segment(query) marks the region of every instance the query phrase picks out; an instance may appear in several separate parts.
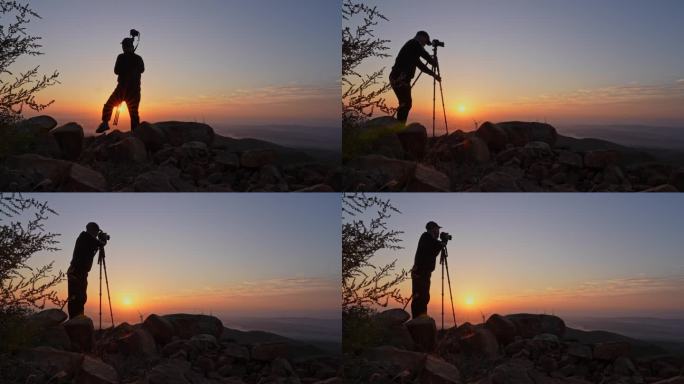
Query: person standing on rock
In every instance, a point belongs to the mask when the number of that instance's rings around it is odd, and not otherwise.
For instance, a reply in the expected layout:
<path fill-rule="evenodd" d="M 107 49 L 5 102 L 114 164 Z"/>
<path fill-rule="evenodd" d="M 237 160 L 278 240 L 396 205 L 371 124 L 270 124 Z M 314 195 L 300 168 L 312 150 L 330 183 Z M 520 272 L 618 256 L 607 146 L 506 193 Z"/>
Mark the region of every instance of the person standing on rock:
<path fill-rule="evenodd" d="M 100 231 L 98 224 L 91 222 L 86 225 L 86 231 L 81 232 L 76 241 L 70 266 L 67 272 L 68 282 L 68 311 L 70 319 L 75 317 L 84 313 L 84 306 L 87 300 L 87 296 L 88 274 L 92 267 L 94 257 L 98 250 L 106 245 L 107 235 Z"/>
<path fill-rule="evenodd" d="M 113 109 L 123 102 L 126 102 L 131 122 L 131 131 L 135 130 L 139 124 L 140 120 L 138 110 L 141 98 L 141 74 L 145 71 L 143 59 L 138 55 L 134 53 L 134 39 L 131 37 L 123 39 L 122 44 L 123 53 L 118 56 L 115 65 L 114 71 L 118 76 L 118 85 L 104 105 L 102 112 L 102 122 L 96 130 L 97 134 L 109 130 L 109 121 L 111 117 Z"/>
<path fill-rule="evenodd" d="M 427 32 L 423 31 L 419 31 L 414 38 L 405 43 L 397 56 L 389 76 L 390 84 L 398 100 L 397 119 L 404 124 L 407 122 L 409 112 L 412 106 L 411 83 L 417 67 L 423 72 L 428 74 L 441 82 L 441 77 L 433 72 L 427 65 L 420 60 L 422 58 L 426 60 L 429 65 L 437 65 L 436 60 L 424 49 L 425 45 L 431 45 L 431 41 Z"/>
<path fill-rule="evenodd" d="M 422 315 L 427 315 L 427 308 L 430 298 L 431 273 L 435 270 L 437 256 L 445 245 L 439 238 L 441 228 L 435 221 L 431 221 L 426 224 L 426 231 L 420 237 L 411 274 L 412 282 L 412 300 L 411 305 L 412 317 L 416 318 Z"/>

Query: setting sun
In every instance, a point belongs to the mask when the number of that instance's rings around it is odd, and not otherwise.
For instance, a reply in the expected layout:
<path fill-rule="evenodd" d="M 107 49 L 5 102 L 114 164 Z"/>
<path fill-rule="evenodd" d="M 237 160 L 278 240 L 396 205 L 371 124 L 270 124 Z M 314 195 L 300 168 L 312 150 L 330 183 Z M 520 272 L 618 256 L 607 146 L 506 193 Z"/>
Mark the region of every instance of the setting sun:
<path fill-rule="evenodd" d="M 472 306 L 474 304 L 475 300 L 473 296 L 467 296 L 465 299 L 465 304 L 469 306 Z"/>
<path fill-rule="evenodd" d="M 462 114 L 465 113 L 467 109 L 465 105 L 463 104 L 459 104 L 457 107 L 457 111 Z"/>
<path fill-rule="evenodd" d="M 133 303 L 133 298 L 130 296 L 124 296 L 122 299 L 122 304 L 125 306 L 131 306 Z"/>

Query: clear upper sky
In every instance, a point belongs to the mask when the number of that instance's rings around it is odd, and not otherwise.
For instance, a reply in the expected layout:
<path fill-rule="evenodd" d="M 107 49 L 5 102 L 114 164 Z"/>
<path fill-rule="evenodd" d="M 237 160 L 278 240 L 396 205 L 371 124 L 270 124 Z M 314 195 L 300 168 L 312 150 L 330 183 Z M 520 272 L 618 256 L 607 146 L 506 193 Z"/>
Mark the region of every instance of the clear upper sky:
<path fill-rule="evenodd" d="M 295 2 L 272 0 L 209 0 L 197 2 L 170 0 L 96 2 L 85 0 L 33 1 L 32 5 L 42 18 L 29 24 L 29 32 L 43 37 L 43 56 L 18 63 L 16 68 L 22 68 L 25 64 L 40 64 L 43 71 L 60 70 L 62 84 L 43 92 L 43 98 L 55 98 L 57 103 L 46 112 L 63 119 L 98 121 L 102 106 L 117 83 L 113 68 L 116 57 L 121 51 L 120 43 L 131 28 L 140 30 L 142 39 L 138 52 L 145 61 L 146 71 L 143 75 L 141 117 L 153 121 L 173 119 L 206 121 L 210 123 L 261 123 L 339 124 L 339 75 L 341 70 L 339 40 L 341 20 L 339 0 L 299 0 Z M 128 116 L 124 114 L 123 126 L 128 126 Z"/>
<path fill-rule="evenodd" d="M 335 194 L 24 194 L 46 202 L 60 214 L 49 219 L 45 229 L 60 234 L 60 251 L 34 256 L 31 265 L 41 265 L 54 259 L 56 268 L 67 271 L 75 240 L 88 221 L 96 221 L 112 238 L 106 249 L 108 269 L 114 307 L 121 320 L 138 321 L 138 311 L 144 314 L 181 312 L 206 313 L 228 316 L 289 316 L 338 317 L 340 309 L 340 198 Z M 98 289 L 98 270 L 95 264 L 90 274 L 86 313 L 97 317 Z M 66 294 L 66 280 L 59 288 L 64 298 Z"/>
<path fill-rule="evenodd" d="M 677 0 L 644 1 L 640 0 L 477 0 L 465 1 L 443 0 L 414 1 L 408 0 L 367 0 L 368 4 L 374 5 L 390 19 L 376 28 L 378 37 L 391 40 L 389 53 L 393 57 L 367 62 L 366 70 L 386 66 L 388 72 L 400 47 L 419 30 L 427 30 L 431 37 L 447 42 L 439 51 L 449 116 L 462 129 L 471 129 L 473 121 L 519 119 L 565 124 L 584 123 L 621 123 L 684 126 L 684 51 L 681 44 L 684 39 L 684 2 Z M 413 119 L 431 121 L 432 95 L 432 82 L 423 77 L 414 91 Z M 394 94 L 389 94 L 389 100 L 395 104 Z"/>
<path fill-rule="evenodd" d="M 470 321 L 480 321 L 480 310 L 486 314 L 519 312 L 554 313 L 561 315 L 628 316 L 642 315 L 684 317 L 681 300 L 684 289 L 684 267 L 682 231 L 684 224 L 684 197 L 677 195 L 559 194 L 385 194 L 401 212 L 390 219 L 389 228 L 405 231 L 402 236 L 404 249 L 392 252 L 383 252 L 377 256 L 376 266 L 398 258 L 398 266 L 407 270 L 412 266 L 418 240 L 429 220 L 434 220 L 454 236 L 448 247 L 450 269 L 457 315 Z M 430 313 L 437 318 L 440 311 L 440 273 L 439 265 L 432 278 Z M 402 285 L 403 294 L 410 296 L 410 280 Z"/>

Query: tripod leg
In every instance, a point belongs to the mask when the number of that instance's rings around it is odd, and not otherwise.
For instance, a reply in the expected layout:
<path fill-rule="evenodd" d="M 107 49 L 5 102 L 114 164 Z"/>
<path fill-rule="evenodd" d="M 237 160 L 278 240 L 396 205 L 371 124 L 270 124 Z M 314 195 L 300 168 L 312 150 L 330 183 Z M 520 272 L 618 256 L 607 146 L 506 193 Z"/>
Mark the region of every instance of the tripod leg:
<path fill-rule="evenodd" d="M 102 330 L 102 264 L 103 263 L 99 262 L 99 312 L 99 329 Z"/>
<path fill-rule="evenodd" d="M 449 133 L 447 119 L 445 107 L 444 97 L 442 83 L 440 80 L 439 86 L 440 90 L 443 113 L 445 125 L 446 134 L 448 135 Z M 439 69 L 439 67 L 437 67 L 437 74 L 441 76 Z"/>
<path fill-rule="evenodd" d="M 455 310 L 452 293 L 449 271 L 447 261 L 447 259 L 445 259 L 445 263 L 447 276 L 448 287 L 450 295 L 450 298 L 452 310 L 453 319 L 454 323 L 454 327 L 456 327 L 456 323 Z"/>
<path fill-rule="evenodd" d="M 441 265 L 442 272 L 441 277 L 441 329 L 444 330 L 444 275 L 445 265 L 444 263 L 445 259 L 443 259 Z"/>
<path fill-rule="evenodd" d="M 433 77 L 433 99 L 432 120 L 432 127 L 433 139 L 435 136 L 435 114 L 436 106 L 435 108 L 436 100 L 436 78 Z M 434 64 L 432 68 L 434 73 L 437 67 Z"/>
<path fill-rule="evenodd" d="M 110 293 L 108 281 L 105 259 L 103 257 L 102 262 L 102 264 L 104 268 L 105 275 L 105 279 L 107 291 L 111 320 L 112 325 L 111 326 L 113 329 L 114 325 L 114 321 L 112 307 Z"/>

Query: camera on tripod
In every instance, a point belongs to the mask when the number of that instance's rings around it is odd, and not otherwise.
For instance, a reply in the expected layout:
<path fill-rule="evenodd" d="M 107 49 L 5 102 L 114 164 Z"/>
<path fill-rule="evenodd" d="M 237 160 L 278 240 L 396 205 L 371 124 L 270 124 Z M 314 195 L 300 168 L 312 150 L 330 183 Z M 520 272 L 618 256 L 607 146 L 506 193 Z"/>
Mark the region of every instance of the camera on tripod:
<path fill-rule="evenodd" d="M 101 242 L 105 242 L 110 240 L 110 235 L 102 231 L 100 231 L 97 236 L 98 238 Z"/>
<path fill-rule="evenodd" d="M 445 43 L 442 41 L 437 40 L 439 39 L 434 39 L 433 41 L 432 39 L 431 45 L 434 47 L 445 47 Z"/>
<path fill-rule="evenodd" d="M 139 31 L 135 30 L 136 29 L 131 29 L 130 31 L 130 35 L 132 38 L 139 37 L 140 35 Z"/>
<path fill-rule="evenodd" d="M 441 232 L 440 235 L 440 239 L 442 242 L 446 242 L 452 240 L 452 235 L 449 235 L 451 234 L 445 232 Z"/>

